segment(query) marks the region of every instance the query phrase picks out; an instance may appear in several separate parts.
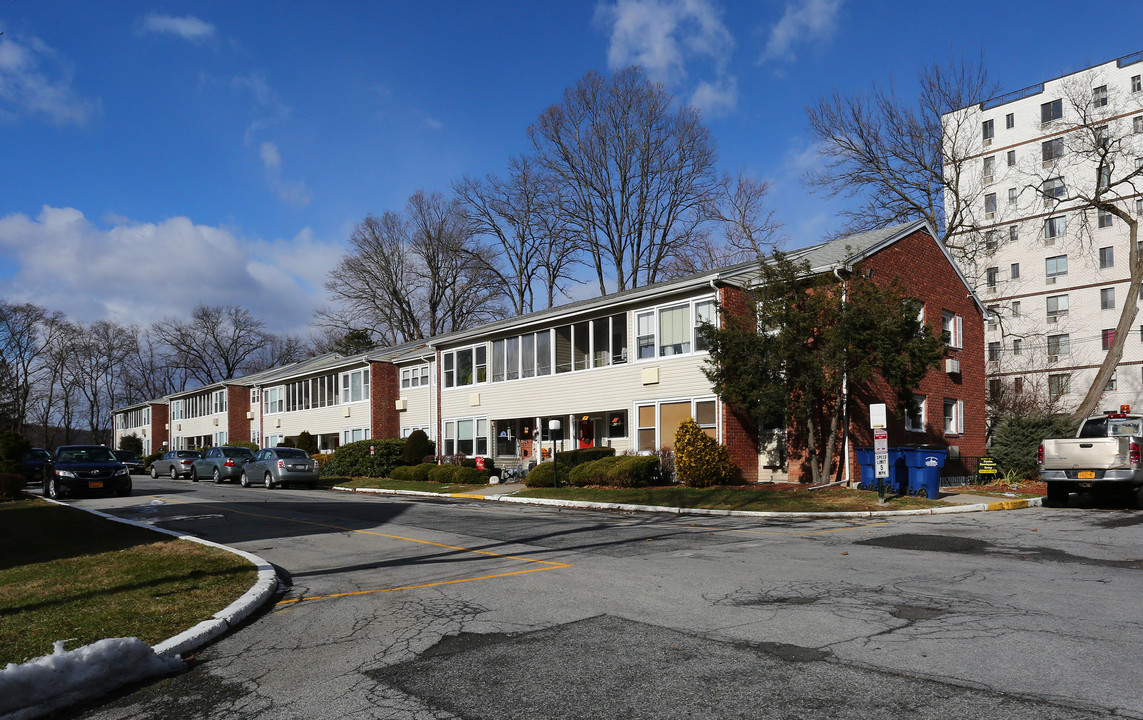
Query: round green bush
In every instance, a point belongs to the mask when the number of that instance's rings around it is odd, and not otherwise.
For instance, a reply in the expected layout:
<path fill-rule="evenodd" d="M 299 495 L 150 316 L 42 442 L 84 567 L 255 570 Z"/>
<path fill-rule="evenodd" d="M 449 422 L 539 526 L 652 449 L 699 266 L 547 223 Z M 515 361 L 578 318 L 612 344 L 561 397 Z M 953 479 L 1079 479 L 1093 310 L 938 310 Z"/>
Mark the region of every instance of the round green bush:
<path fill-rule="evenodd" d="M 390 478 L 395 480 L 406 481 L 411 479 L 412 468 L 405 466 L 397 466 L 390 471 Z"/>
<path fill-rule="evenodd" d="M 611 485 L 609 474 L 612 469 L 625 459 L 620 456 L 610 456 L 576 465 L 569 471 L 569 481 L 572 486 L 580 487 L 593 486 L 607 486 Z"/>
<path fill-rule="evenodd" d="M 402 462 L 406 465 L 415 465 L 421 462 L 427 456 L 435 454 L 435 443 L 429 439 L 426 433 L 422 430 L 414 430 L 405 440 L 405 447 L 402 456 Z"/>
<path fill-rule="evenodd" d="M 539 464 L 529 472 L 525 479 L 525 485 L 532 488 L 545 487 L 553 487 L 553 467 L 557 464 L 549 461 Z M 569 471 L 566 465 L 559 463 L 558 468 L 559 486 L 565 486 L 569 485 Z"/>
<path fill-rule="evenodd" d="M 445 465 L 432 467 L 428 472 L 428 481 L 442 484 L 453 483 L 456 472 L 460 469 L 459 466 Z"/>
<path fill-rule="evenodd" d="M 626 456 L 616 459 L 619 460 L 608 468 L 608 484 L 614 487 L 631 488 L 652 485 L 658 481 L 660 474 L 660 464 L 658 456 L 650 455 L 648 456 Z"/>
<path fill-rule="evenodd" d="M 405 441 L 400 439 L 380 440 L 372 439 L 350 443 L 342 446 L 335 451 L 327 467 L 331 474 L 348 477 L 388 477 L 393 468 L 401 464 Z M 372 456 L 369 451 L 372 445 L 375 451 Z"/>
<path fill-rule="evenodd" d="M 452 482 L 460 484 L 486 484 L 489 477 L 488 471 L 475 468 L 461 467 L 454 470 Z"/>
<path fill-rule="evenodd" d="M 415 482 L 429 482 L 429 474 L 432 469 L 438 466 L 434 463 L 421 463 L 410 468 L 410 473 L 409 480 Z"/>

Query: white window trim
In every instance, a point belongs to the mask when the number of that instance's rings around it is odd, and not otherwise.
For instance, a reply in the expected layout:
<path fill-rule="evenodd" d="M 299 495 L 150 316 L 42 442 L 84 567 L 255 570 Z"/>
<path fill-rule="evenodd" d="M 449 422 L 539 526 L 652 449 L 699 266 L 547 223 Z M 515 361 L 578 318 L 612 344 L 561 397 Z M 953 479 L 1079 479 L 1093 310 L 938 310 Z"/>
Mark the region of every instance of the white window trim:
<path fill-rule="evenodd" d="M 371 401 L 372 379 L 369 375 L 369 367 L 364 367 L 338 373 L 338 387 L 339 401 L 337 404 L 345 405 Z M 352 400 L 352 375 L 360 374 L 362 377 L 361 383 L 362 389 L 362 398 L 358 400 Z M 366 389 L 365 378 L 369 378 L 368 389 Z"/>
<path fill-rule="evenodd" d="M 353 442 L 358 442 L 372 439 L 370 425 L 361 426 L 343 427 L 340 433 L 343 445 Z M 352 433 L 357 431 L 362 432 L 363 437 L 357 440 L 352 440 Z"/>
<path fill-rule="evenodd" d="M 906 411 L 905 416 L 905 430 L 908 432 L 925 432 L 927 421 L 926 417 L 927 409 L 927 397 L 922 395 L 914 395 L 914 400 L 917 404 L 919 409 L 918 416 L 919 427 L 912 423 L 913 418 Z"/>
<path fill-rule="evenodd" d="M 944 415 L 943 419 L 944 435 L 956 435 L 963 434 L 964 430 L 964 423 L 963 419 L 964 411 L 964 402 L 960 400 L 945 398 L 943 403 L 942 412 L 951 406 L 952 412 L 952 418 Z"/>
<path fill-rule="evenodd" d="M 716 395 L 697 396 L 660 399 L 652 402 L 642 401 L 634 403 L 629 415 L 627 431 L 634 449 L 639 452 L 654 451 L 662 447 L 662 430 L 660 412 L 661 405 L 685 402 L 691 402 L 691 419 L 695 417 L 695 404 L 702 402 L 715 402 L 716 422 L 714 426 L 716 431 L 716 439 L 719 443 L 723 442 L 722 412 Z M 638 424 L 638 413 L 640 407 L 655 407 L 655 448 L 644 448 L 639 446 L 639 432 L 642 428 Z M 705 428 L 710 425 L 699 425 Z"/>
<path fill-rule="evenodd" d="M 457 433 L 458 423 L 462 422 L 471 421 L 473 426 L 473 453 L 464 455 L 468 457 L 475 457 L 480 456 L 487 457 L 493 454 L 493 439 L 491 435 L 491 424 L 485 414 L 477 416 L 466 416 L 449 418 L 443 422 L 443 438 L 437 447 L 442 455 L 458 454 L 460 438 Z M 484 422 L 485 436 L 485 453 L 476 452 L 479 447 L 477 429 L 481 421 Z M 448 451 L 447 444 L 450 440 L 453 444 L 452 453 Z"/>
<path fill-rule="evenodd" d="M 457 347 L 441 352 L 441 390 L 454 390 L 489 384 L 491 376 L 492 342 L 485 341 L 466 346 Z M 461 385 L 457 381 L 457 370 L 456 353 L 471 350 L 473 354 L 473 382 Z M 485 380 L 481 381 L 477 379 L 476 347 L 485 347 Z M 453 384 L 449 385 L 447 381 L 446 358 L 452 357 Z"/>
<path fill-rule="evenodd" d="M 704 355 L 709 354 L 708 350 L 696 350 L 695 338 L 697 329 L 696 316 L 696 306 L 709 302 L 715 302 L 714 319 L 718 318 L 717 307 L 718 298 L 716 294 L 707 294 L 685 300 L 658 304 L 652 307 L 641 308 L 631 313 L 634 320 L 632 331 L 632 338 L 635 342 L 633 348 L 629 348 L 629 363 L 631 358 L 636 362 L 654 362 L 697 355 Z M 673 355 L 662 356 L 659 340 L 659 314 L 661 310 L 677 307 L 687 305 L 689 309 L 690 329 L 689 351 Z M 653 352 L 650 358 L 638 358 L 638 317 L 648 313 L 652 314 L 652 322 Z"/>

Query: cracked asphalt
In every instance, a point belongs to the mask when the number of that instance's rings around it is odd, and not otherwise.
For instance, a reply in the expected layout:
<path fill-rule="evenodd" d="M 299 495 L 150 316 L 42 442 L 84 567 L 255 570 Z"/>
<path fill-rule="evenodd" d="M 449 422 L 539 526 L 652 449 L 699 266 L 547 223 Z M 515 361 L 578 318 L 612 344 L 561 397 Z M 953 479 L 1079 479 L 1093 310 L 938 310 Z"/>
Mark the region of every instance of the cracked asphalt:
<path fill-rule="evenodd" d="M 1039 509 L 957 515 L 851 520 L 769 520 L 704 518 L 570 511 L 460 500 L 428 500 L 138 479 L 133 497 L 77 499 L 77 504 L 193 534 L 258 554 L 276 565 L 287 586 L 264 612 L 192 658 L 189 671 L 121 692 L 65 716 L 111 718 L 810 718 L 1143 718 L 1143 512 L 1122 508 Z"/>

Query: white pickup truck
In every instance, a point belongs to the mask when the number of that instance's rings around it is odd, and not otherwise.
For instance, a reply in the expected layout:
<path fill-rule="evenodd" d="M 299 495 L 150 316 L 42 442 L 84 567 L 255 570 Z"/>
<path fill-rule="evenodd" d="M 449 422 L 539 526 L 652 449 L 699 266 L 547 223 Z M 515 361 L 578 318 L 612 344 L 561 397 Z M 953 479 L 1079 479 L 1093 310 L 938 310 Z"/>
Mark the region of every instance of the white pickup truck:
<path fill-rule="evenodd" d="M 1038 458 L 1041 479 L 1047 483 L 1047 504 L 1056 507 L 1066 507 L 1070 491 L 1091 492 L 1120 489 L 1134 492 L 1137 505 L 1143 509 L 1143 458 L 1140 451 L 1143 446 L 1143 415 L 1130 413 L 1130 406 L 1123 406 L 1120 411 L 1090 417 L 1082 422 L 1075 438 L 1045 439 L 1039 447 Z"/>

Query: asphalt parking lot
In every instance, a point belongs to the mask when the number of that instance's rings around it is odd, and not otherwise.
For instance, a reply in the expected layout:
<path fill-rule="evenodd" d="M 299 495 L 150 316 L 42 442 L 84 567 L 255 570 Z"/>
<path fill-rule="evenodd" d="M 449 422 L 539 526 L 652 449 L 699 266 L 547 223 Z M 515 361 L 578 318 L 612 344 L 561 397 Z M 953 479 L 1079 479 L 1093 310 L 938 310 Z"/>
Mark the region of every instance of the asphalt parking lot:
<path fill-rule="evenodd" d="M 197 535 L 258 554 L 276 565 L 287 586 L 273 604 L 244 627 L 197 654 L 188 672 L 125 691 L 72 714 L 84 718 L 252 717 L 529 718 L 631 717 L 867 718 L 895 714 L 926 718 L 1055 718 L 1142 717 L 1143 617 L 1143 513 L 1125 508 L 1039 509 L 959 515 L 838 520 L 765 520 L 696 518 L 514 507 L 465 500 L 428 500 L 139 480 L 131 498 L 91 498 L 78 504 Z"/>

